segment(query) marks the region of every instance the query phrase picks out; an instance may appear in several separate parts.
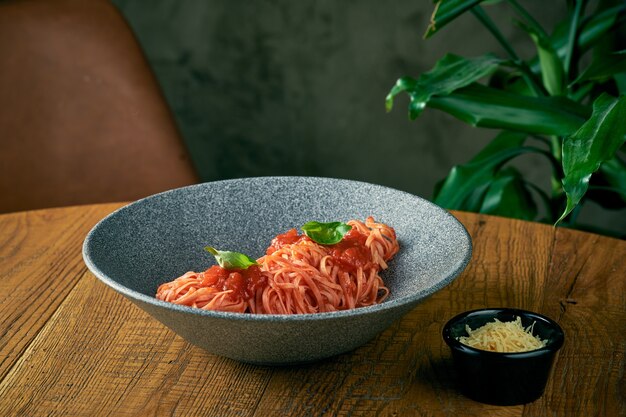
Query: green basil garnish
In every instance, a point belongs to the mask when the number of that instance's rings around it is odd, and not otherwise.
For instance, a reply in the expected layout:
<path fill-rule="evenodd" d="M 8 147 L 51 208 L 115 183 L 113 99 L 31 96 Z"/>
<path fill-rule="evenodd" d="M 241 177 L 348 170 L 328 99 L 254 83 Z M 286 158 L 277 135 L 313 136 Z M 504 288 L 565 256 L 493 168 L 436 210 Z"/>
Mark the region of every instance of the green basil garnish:
<path fill-rule="evenodd" d="M 225 269 L 246 269 L 253 265 L 257 265 L 256 261 L 241 253 L 228 251 L 221 251 L 209 246 L 203 248 L 209 252 L 213 255 L 220 266 Z"/>
<path fill-rule="evenodd" d="M 346 233 L 353 227 L 341 222 L 335 222 L 323 223 L 312 221 L 303 225 L 302 229 L 307 236 L 319 244 L 330 245 L 335 244 L 341 241 Z"/>

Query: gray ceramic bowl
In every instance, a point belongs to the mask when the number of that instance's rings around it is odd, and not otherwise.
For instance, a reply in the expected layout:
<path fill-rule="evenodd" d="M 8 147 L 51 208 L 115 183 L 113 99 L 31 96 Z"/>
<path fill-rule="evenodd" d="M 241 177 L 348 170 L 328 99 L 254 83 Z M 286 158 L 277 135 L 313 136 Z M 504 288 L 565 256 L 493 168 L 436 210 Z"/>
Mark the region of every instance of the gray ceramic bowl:
<path fill-rule="evenodd" d="M 422 300 L 448 284 L 463 271 L 471 257 L 471 240 L 465 228 L 449 213 L 426 200 L 407 193 L 381 186 L 346 180 L 304 177 L 261 177 L 212 182 L 173 190 L 143 199 L 122 208 L 103 219 L 91 230 L 84 241 L 83 254 L 86 265 L 105 284 L 119 292 L 188 341 L 215 354 L 246 362 L 261 364 L 288 364 L 310 362 L 349 351 L 367 342 L 413 308 Z M 207 245 L 242 252 L 254 257 L 261 257 L 273 236 L 311 220 L 326 221 L 364 219 L 369 215 L 395 228 L 401 249 L 382 276 L 390 290 L 390 297 L 379 305 L 338 312 L 298 315 L 260 315 L 207 311 L 171 304 L 153 298 L 158 286 L 190 270 L 202 271 L 216 262 L 203 248 Z"/>

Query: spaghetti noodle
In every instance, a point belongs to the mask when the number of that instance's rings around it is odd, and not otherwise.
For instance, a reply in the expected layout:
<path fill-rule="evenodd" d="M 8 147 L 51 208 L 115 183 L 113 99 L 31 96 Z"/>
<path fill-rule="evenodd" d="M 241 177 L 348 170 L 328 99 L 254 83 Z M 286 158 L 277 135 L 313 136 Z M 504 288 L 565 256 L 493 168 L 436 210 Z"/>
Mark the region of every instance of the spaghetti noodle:
<path fill-rule="evenodd" d="M 257 260 L 257 264 L 246 269 L 226 269 L 214 265 L 202 273 L 188 272 L 173 281 L 163 284 L 158 288 L 156 297 L 165 301 L 210 310 L 253 313 L 258 314 L 300 314 L 337 311 L 378 304 L 388 296 L 389 291 L 379 274 L 398 251 L 399 246 L 394 229 L 387 225 L 375 222 L 371 216 L 364 221 L 352 220 L 347 223 L 351 228 L 339 243 L 331 245 L 321 245 L 292 229 L 274 238 L 264 255 Z"/>

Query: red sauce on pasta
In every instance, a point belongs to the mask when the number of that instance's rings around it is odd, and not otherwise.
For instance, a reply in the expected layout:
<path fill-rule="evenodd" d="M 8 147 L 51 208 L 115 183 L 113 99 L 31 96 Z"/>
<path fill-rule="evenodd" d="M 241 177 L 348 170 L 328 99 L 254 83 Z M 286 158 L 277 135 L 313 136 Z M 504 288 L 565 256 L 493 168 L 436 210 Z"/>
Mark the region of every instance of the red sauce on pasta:
<path fill-rule="evenodd" d="M 346 270 L 352 272 L 358 269 L 359 267 L 364 268 L 368 266 L 372 261 L 371 251 L 365 244 L 367 239 L 366 235 L 353 228 L 345 234 L 343 238 L 339 243 L 329 246 L 331 257 Z"/>
<path fill-rule="evenodd" d="M 295 228 L 294 228 L 286 232 L 278 235 L 272 239 L 270 246 L 266 249 L 266 255 L 270 255 L 285 246 L 295 244 L 300 242 L 304 240 L 312 240 L 307 236 L 303 234 L 301 236 Z"/>
<path fill-rule="evenodd" d="M 255 261 L 259 264 L 243 270 L 222 268 L 216 265 L 200 273 L 189 271 L 170 282 L 163 283 L 157 290 L 157 299 L 203 309 L 256 314 L 300 314 L 337 311 L 373 305 L 383 301 L 388 296 L 389 291 L 379 273 L 387 267 L 387 262 L 399 251 L 399 245 L 393 228 L 368 217 L 365 221 L 351 220 L 347 222 L 352 228 L 339 243 L 332 245 L 321 245 L 293 229 L 276 236 L 266 250 L 266 254 Z"/>
<path fill-rule="evenodd" d="M 203 277 L 201 285 L 214 288 L 223 291 L 229 291 L 229 299 L 234 300 L 242 299 L 246 301 L 255 296 L 257 290 L 265 286 L 267 281 L 266 277 L 256 265 L 251 266 L 246 269 L 225 269 L 218 265 L 214 265 L 205 271 L 202 275 Z"/>

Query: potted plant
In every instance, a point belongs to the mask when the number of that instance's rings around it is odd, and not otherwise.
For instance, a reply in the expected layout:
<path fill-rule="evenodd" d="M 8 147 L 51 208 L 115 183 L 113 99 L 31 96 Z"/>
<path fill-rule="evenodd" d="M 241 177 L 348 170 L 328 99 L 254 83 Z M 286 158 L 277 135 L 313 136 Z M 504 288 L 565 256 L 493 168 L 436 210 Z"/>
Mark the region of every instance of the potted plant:
<path fill-rule="evenodd" d="M 490 53 L 477 57 L 465 57 L 449 54 L 440 59 L 432 69 L 416 78 L 401 77 L 387 96 L 386 107 L 390 112 L 395 96 L 405 92 L 409 98 L 409 117 L 415 120 L 426 107 L 442 110 L 470 125 L 501 130 L 490 143 L 467 163 L 453 167 L 445 179 L 436 184 L 433 201 L 446 208 L 494 214 L 530 220 L 540 220 L 571 227 L 585 228 L 575 221 L 584 202 L 592 199 L 606 209 L 626 208 L 626 162 L 624 145 L 626 132 L 626 52 L 615 31 L 624 27 L 626 19 L 626 4 L 622 1 L 599 1 L 592 11 L 587 0 L 568 1 L 568 16 L 548 33 L 517 0 L 505 0 L 517 16 L 516 24 L 528 34 L 536 49 L 536 58 L 529 60 L 522 60 L 483 7 L 498 1 L 464 0 L 438 1 L 424 37 L 429 38 L 464 13 L 472 13 L 502 46 L 507 56 L 500 57 Z M 551 168 L 549 190 L 529 181 L 520 170 L 509 163 L 516 158 L 529 152 L 542 155 Z"/>

